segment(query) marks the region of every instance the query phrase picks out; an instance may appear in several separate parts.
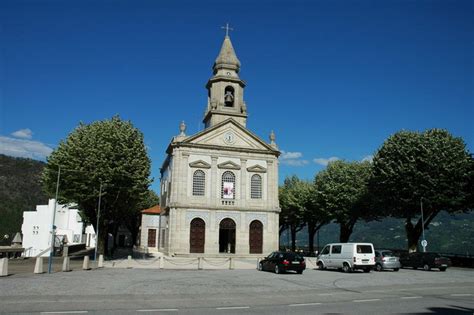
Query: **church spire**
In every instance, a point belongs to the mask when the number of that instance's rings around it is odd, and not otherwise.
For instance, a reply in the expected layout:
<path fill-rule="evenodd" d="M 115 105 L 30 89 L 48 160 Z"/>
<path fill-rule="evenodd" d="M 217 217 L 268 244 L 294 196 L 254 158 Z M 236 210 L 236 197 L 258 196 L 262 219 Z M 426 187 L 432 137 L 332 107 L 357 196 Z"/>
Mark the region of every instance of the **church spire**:
<path fill-rule="evenodd" d="M 240 62 L 235 53 L 230 37 L 226 35 L 219 54 L 215 61 L 213 68 L 215 74 L 219 69 L 225 69 L 234 70 L 238 73 L 240 69 Z"/>

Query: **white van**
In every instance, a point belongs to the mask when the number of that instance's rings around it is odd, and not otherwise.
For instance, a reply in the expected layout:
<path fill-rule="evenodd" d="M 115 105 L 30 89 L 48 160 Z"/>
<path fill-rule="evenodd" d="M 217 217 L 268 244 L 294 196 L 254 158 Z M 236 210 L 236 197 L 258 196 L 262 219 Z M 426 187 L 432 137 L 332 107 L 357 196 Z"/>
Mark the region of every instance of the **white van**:
<path fill-rule="evenodd" d="M 357 269 L 361 269 L 365 272 L 369 272 L 375 267 L 375 256 L 373 244 L 369 243 L 332 243 L 325 246 L 319 255 L 317 261 L 317 265 L 320 270 L 328 268 L 334 268 L 341 269 L 345 272 L 350 272 Z"/>

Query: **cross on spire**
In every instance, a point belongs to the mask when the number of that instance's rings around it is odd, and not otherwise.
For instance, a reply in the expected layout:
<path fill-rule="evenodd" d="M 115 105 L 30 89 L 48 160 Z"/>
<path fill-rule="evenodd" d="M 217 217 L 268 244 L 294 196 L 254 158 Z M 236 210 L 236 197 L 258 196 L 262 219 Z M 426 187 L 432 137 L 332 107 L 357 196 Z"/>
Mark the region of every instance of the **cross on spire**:
<path fill-rule="evenodd" d="M 226 23 L 226 26 L 222 26 L 221 29 L 225 29 L 226 31 L 226 36 L 227 38 L 229 34 L 229 30 L 231 31 L 235 30 L 233 28 L 229 27 L 229 23 Z"/>

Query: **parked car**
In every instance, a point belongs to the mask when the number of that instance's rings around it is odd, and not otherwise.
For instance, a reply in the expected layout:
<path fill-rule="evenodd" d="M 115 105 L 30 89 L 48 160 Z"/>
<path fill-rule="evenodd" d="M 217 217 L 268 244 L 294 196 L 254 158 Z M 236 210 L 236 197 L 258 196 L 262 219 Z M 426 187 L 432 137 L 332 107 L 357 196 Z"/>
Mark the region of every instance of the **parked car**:
<path fill-rule="evenodd" d="M 375 250 L 375 270 L 380 271 L 388 269 L 393 269 L 393 271 L 397 271 L 399 270 L 401 266 L 399 261 L 399 257 L 395 256 L 395 255 L 392 251 L 388 250 Z"/>
<path fill-rule="evenodd" d="M 295 271 L 299 274 L 302 274 L 306 267 L 305 259 L 300 254 L 292 252 L 285 252 L 277 251 L 271 253 L 271 254 L 259 262 L 258 270 L 263 271 L 273 271 L 278 274 L 283 273 L 287 271 Z"/>
<path fill-rule="evenodd" d="M 419 268 L 423 268 L 423 269 L 428 271 L 432 268 L 437 268 L 441 271 L 445 271 L 449 267 L 451 266 L 451 262 L 449 258 L 443 257 L 438 253 L 426 252 L 416 252 L 402 255 L 401 254 L 400 261 L 402 268 L 407 267 L 411 267 L 415 269 Z"/>
<path fill-rule="evenodd" d="M 317 261 L 318 269 L 334 268 L 341 269 L 345 272 L 350 272 L 359 269 L 363 270 L 365 272 L 370 272 L 375 265 L 375 256 L 373 246 L 371 243 L 333 243 L 325 246 L 319 255 Z"/>

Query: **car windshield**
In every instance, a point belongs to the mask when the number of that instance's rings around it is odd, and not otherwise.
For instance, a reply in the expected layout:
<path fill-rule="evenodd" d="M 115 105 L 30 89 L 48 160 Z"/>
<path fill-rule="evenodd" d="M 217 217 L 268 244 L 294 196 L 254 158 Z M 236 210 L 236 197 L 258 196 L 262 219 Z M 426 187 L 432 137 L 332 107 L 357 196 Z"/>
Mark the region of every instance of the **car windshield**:
<path fill-rule="evenodd" d="M 394 253 L 390 251 L 383 251 L 381 252 L 382 256 L 387 257 L 395 257 Z"/>

